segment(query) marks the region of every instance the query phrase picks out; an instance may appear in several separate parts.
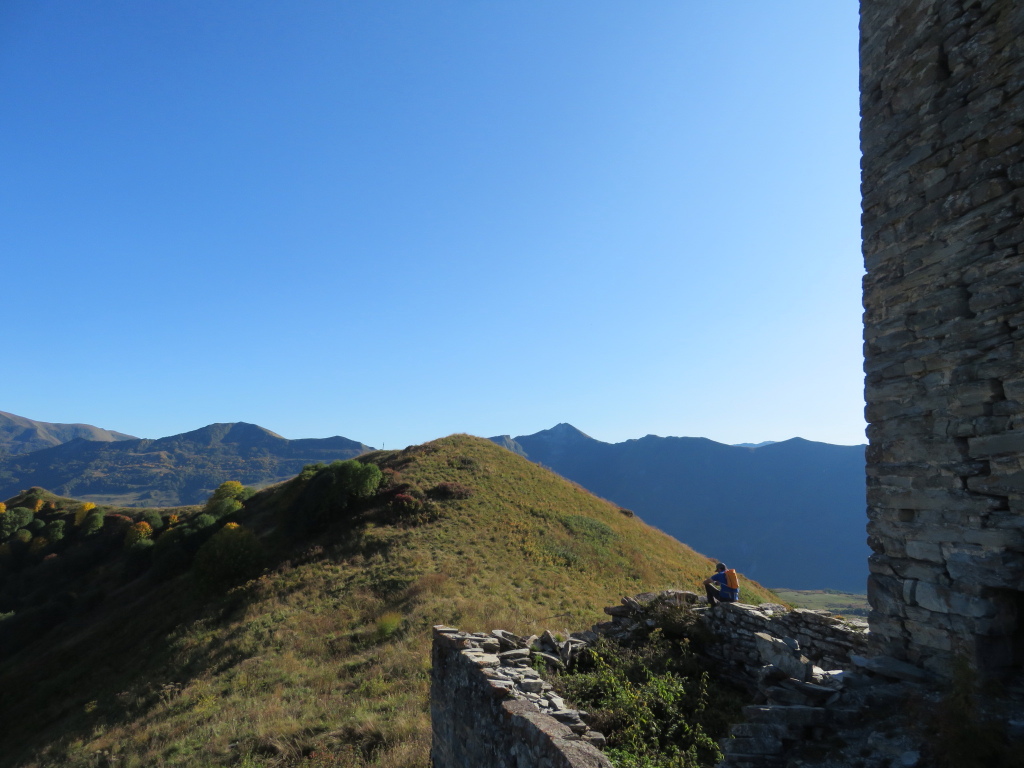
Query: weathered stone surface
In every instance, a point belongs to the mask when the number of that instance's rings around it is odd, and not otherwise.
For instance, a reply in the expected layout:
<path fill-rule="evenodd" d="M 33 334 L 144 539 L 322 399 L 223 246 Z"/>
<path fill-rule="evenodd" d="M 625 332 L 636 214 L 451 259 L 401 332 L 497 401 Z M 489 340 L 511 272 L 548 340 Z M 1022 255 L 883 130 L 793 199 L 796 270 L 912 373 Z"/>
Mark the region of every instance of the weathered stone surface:
<path fill-rule="evenodd" d="M 604 744 L 604 735 L 590 731 L 579 712 L 565 709 L 560 697 L 539 695 L 549 686 L 532 669 L 498 666 L 505 661 L 518 661 L 523 657 L 514 648 L 499 655 L 485 653 L 482 648 L 504 640 L 510 643 L 526 642 L 509 633 L 492 632 L 490 636 L 462 633 L 451 627 L 435 627 L 432 655 L 431 692 L 431 712 L 433 735 L 430 763 L 436 768 L 474 768 L 485 766 L 524 768 L 541 765 L 556 768 L 611 768 L 611 764 L 597 747 Z"/>
<path fill-rule="evenodd" d="M 789 677 L 802 681 L 808 680 L 811 673 L 811 661 L 792 648 L 782 639 L 776 639 L 765 633 L 759 632 L 754 635 L 757 649 L 763 663 L 772 665 Z"/>
<path fill-rule="evenodd" d="M 996 656 L 986 651 L 1001 631 L 1009 648 L 1022 627 L 997 621 L 999 591 L 1024 592 L 1024 542 L 1019 536 L 1024 515 L 1024 338 L 1024 129 L 1020 82 L 1024 82 L 1024 4 L 1008 0 L 962 3 L 951 0 L 861 0 L 861 124 L 863 209 L 865 388 L 869 443 L 867 454 L 871 623 L 875 648 L 935 670 L 950 669 L 954 648 L 968 651 L 982 667 L 995 665 Z M 1023 657 L 998 662 L 1021 665 Z"/>
<path fill-rule="evenodd" d="M 878 656 L 869 658 L 853 654 L 851 661 L 856 668 L 891 679 L 917 683 L 928 683 L 934 681 L 934 676 L 929 674 L 925 671 L 910 664 L 890 657 Z"/>

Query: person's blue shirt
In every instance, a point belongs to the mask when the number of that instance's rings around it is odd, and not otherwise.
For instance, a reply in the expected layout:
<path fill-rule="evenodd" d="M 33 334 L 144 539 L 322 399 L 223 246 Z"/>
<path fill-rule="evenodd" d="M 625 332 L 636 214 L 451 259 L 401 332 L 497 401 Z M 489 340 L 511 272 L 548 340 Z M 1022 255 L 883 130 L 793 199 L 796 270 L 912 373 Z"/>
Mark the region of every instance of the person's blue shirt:
<path fill-rule="evenodd" d="M 720 599 L 724 601 L 735 602 L 739 600 L 739 590 L 728 586 L 726 574 L 724 571 L 714 573 L 710 578 L 721 586 L 719 591 Z"/>

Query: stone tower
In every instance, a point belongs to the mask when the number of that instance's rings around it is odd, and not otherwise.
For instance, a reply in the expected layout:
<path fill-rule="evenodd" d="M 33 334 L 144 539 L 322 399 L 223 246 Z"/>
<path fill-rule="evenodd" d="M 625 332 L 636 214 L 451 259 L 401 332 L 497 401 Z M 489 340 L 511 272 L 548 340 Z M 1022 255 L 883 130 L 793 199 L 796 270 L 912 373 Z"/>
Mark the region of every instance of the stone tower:
<path fill-rule="evenodd" d="M 946 673 L 955 654 L 963 654 L 992 674 L 1024 667 L 1024 193 L 1024 0 L 861 0 L 861 112 L 865 333 L 868 513 L 869 519 L 871 629 L 877 651 Z"/>

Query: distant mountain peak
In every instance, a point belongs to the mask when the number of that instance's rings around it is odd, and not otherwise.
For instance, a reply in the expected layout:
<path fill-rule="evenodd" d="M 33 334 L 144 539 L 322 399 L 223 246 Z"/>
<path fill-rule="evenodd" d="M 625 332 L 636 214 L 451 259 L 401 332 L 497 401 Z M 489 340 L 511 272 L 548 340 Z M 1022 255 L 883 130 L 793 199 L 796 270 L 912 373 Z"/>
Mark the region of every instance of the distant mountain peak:
<path fill-rule="evenodd" d="M 593 438 L 572 425 L 568 423 L 562 422 L 549 429 L 540 431 L 529 437 L 536 438 L 550 438 L 562 440 L 595 440 Z"/>

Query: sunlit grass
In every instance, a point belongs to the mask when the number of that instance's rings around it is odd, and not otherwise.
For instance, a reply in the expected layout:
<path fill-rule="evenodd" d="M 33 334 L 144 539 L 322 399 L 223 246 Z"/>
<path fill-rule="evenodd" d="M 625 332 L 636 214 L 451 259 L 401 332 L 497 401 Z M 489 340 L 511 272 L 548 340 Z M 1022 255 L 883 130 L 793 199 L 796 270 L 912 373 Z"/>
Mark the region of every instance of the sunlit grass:
<path fill-rule="evenodd" d="M 396 471 L 401 481 L 425 493 L 440 483 L 458 483 L 473 490 L 469 498 L 434 501 L 440 517 L 420 524 L 371 508 L 317 538 L 281 551 L 277 568 L 213 600 L 194 595 L 187 575 L 125 600 L 99 624 L 59 643 L 53 641 L 4 663 L 0 683 L 7 690 L 25 690 L 23 701 L 0 704 L 8 729 L 0 765 L 90 767 L 102 759 L 119 766 L 346 766 L 426 767 L 429 753 L 429 627 L 446 623 L 472 630 L 507 629 L 519 633 L 580 630 L 606 618 L 600 609 L 627 594 L 669 588 L 695 589 L 711 571 L 711 561 L 583 489 L 485 440 L 454 435 L 411 451 L 374 453 L 367 458 Z M 286 527 L 293 490 L 285 483 L 257 497 L 267 529 Z M 752 582 L 744 582 L 744 598 L 757 602 L 772 595 Z M 306 560 L 300 553 L 314 543 L 322 549 Z M 43 676 L 46 686 L 29 685 Z"/>

